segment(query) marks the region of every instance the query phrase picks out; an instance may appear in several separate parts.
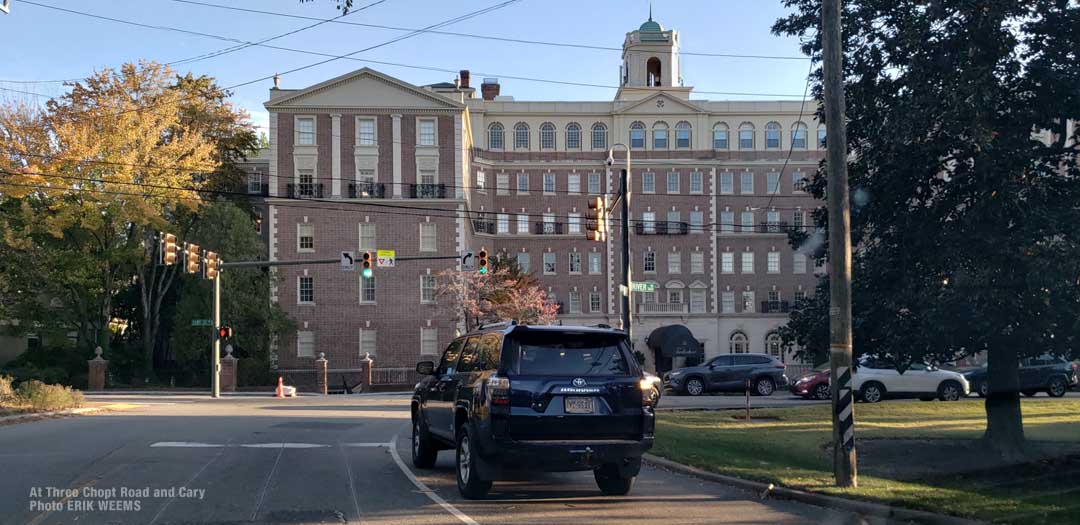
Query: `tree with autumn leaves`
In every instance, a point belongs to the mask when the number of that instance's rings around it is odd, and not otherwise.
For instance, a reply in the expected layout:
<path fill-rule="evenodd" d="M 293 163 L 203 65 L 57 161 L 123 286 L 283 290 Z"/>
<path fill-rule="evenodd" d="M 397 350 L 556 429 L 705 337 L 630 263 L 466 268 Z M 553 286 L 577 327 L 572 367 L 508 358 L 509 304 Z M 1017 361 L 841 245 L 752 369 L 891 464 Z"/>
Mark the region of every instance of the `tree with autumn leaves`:
<path fill-rule="evenodd" d="M 486 274 L 475 272 L 462 272 L 454 269 L 441 272 L 438 276 L 437 296 L 441 305 L 454 315 L 456 320 L 465 324 L 466 331 L 471 330 L 483 323 L 513 320 L 523 324 L 549 324 L 555 321 L 558 305 L 551 301 L 534 276 L 522 270 L 516 261 L 508 257 L 497 257 L 492 259 L 490 271 Z"/>

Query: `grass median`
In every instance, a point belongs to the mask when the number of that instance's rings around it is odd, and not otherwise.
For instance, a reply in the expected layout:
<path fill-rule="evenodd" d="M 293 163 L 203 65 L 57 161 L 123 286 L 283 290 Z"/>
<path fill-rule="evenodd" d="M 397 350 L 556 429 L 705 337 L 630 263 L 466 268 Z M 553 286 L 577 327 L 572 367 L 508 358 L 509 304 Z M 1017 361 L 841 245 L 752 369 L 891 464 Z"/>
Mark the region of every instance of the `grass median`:
<path fill-rule="evenodd" d="M 832 486 L 830 406 L 826 405 L 753 410 L 751 422 L 744 422 L 740 411 L 677 411 L 657 414 L 657 439 L 652 452 L 662 457 L 718 473 L 822 493 L 992 521 L 1031 524 L 1080 523 L 1080 399 L 1024 399 L 1023 404 L 1024 430 L 1030 446 L 1030 463 L 1006 464 L 991 460 L 978 443 L 986 424 L 982 400 L 970 399 L 957 402 L 890 402 L 856 406 L 856 430 L 860 472 L 858 489 L 840 489 Z"/>

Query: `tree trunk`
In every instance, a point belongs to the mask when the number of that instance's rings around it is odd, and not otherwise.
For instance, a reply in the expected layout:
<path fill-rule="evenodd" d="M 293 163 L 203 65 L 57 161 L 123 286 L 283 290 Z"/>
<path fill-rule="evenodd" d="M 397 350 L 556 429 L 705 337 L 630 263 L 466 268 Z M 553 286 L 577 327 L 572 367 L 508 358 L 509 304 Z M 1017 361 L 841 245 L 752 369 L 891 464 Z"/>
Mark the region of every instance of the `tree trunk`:
<path fill-rule="evenodd" d="M 1013 348 L 998 348 L 988 351 L 988 370 L 987 377 L 989 393 L 985 401 L 987 424 L 983 439 L 992 450 L 1006 460 L 1016 460 L 1023 457 L 1025 441 L 1020 401 L 1019 360 L 1017 353 Z"/>

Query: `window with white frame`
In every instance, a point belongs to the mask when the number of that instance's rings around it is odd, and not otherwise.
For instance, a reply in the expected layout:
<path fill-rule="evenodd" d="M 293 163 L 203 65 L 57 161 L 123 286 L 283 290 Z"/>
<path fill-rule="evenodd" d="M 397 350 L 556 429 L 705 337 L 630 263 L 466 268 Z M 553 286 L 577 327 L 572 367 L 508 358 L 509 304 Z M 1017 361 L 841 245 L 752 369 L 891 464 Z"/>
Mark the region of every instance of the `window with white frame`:
<path fill-rule="evenodd" d="M 436 235 L 437 231 L 437 225 L 433 223 L 420 223 L 420 236 L 419 251 L 424 252 L 432 252 L 437 251 L 437 239 Z"/>
<path fill-rule="evenodd" d="M 656 229 L 656 225 L 655 212 L 643 212 L 642 215 L 643 230 L 645 234 L 650 234 L 654 233 Z"/>
<path fill-rule="evenodd" d="M 806 188 L 806 182 L 805 175 L 800 171 L 795 171 L 792 175 L 792 184 L 793 192 L 800 193 L 805 192 Z"/>
<path fill-rule="evenodd" d="M 313 331 L 303 330 L 305 331 L 297 331 L 297 357 L 314 357 L 315 339 Z"/>
<path fill-rule="evenodd" d="M 419 181 L 422 186 L 420 189 L 420 197 L 422 198 L 426 196 L 434 196 L 428 194 L 428 192 L 433 193 L 434 191 L 433 185 L 437 183 L 437 175 L 436 170 L 429 170 L 421 169 L 419 172 Z"/>
<path fill-rule="evenodd" d="M 640 303 L 649 304 L 653 304 L 657 302 L 657 292 L 639 292 Z"/>
<path fill-rule="evenodd" d="M 531 271 L 530 261 L 530 257 L 529 253 L 525 252 L 520 252 L 516 254 L 516 259 L 519 266 L 523 272 L 527 273 Z"/>
<path fill-rule="evenodd" d="M 504 213 L 498 213 L 497 216 L 497 234 L 510 234 L 510 224 L 509 215 Z"/>
<path fill-rule="evenodd" d="M 372 356 L 377 356 L 377 332 L 375 329 L 367 328 L 359 328 L 358 341 L 359 341 L 358 352 L 360 357 L 362 358 L 369 354 Z"/>
<path fill-rule="evenodd" d="M 530 131 L 528 125 L 522 122 L 518 122 L 514 128 L 514 149 L 529 149 L 530 143 Z"/>
<path fill-rule="evenodd" d="M 666 227 L 668 232 L 673 232 L 678 231 L 681 220 L 681 213 L 678 211 L 667 211 L 667 221 Z"/>
<path fill-rule="evenodd" d="M 376 178 L 375 169 L 370 169 L 360 168 L 356 170 L 357 174 L 357 182 L 364 184 L 370 184 L 376 182 Z M 480 176 L 481 181 L 483 172 L 480 172 L 481 178 Z"/>
<path fill-rule="evenodd" d="M 556 135 L 555 126 L 550 123 L 545 123 L 540 126 L 540 143 L 541 149 L 555 149 Z"/>
<path fill-rule="evenodd" d="M 302 146 L 308 146 L 315 145 L 315 119 L 312 117 L 301 117 L 296 119 L 296 127 L 297 131 L 296 136 L 296 144 Z"/>
<path fill-rule="evenodd" d="M 488 129 L 488 148 L 492 150 L 502 150 L 504 147 L 504 129 L 501 123 L 492 123 Z"/>
<path fill-rule="evenodd" d="M 793 124 L 792 133 L 792 148 L 797 149 L 807 149 L 807 128 L 805 124 L 801 122 Z"/>
<path fill-rule="evenodd" d="M 793 212 L 792 220 L 793 218 L 792 225 L 793 229 L 800 231 L 804 228 L 805 224 L 805 213 L 802 209 L 798 209 Z"/>
<path fill-rule="evenodd" d="M 776 194 L 780 193 L 779 185 L 780 185 L 780 172 L 771 172 L 767 174 L 767 192 L 770 194 Z"/>
<path fill-rule="evenodd" d="M 742 273 L 746 274 L 750 274 L 754 273 L 754 252 L 744 252 L 741 254 L 741 258 L 742 264 L 741 269 Z"/>
<path fill-rule="evenodd" d="M 703 211 L 690 211 L 689 214 L 689 229 L 691 233 L 703 233 Z"/>
<path fill-rule="evenodd" d="M 667 124 L 661 122 L 661 123 L 654 124 L 653 130 L 653 149 L 660 150 L 664 150 L 668 149 L 668 129 Z"/>
<path fill-rule="evenodd" d="M 576 123 L 570 123 L 566 129 L 566 149 L 581 149 L 581 126 Z"/>
<path fill-rule="evenodd" d="M 691 134 L 692 130 L 691 126 L 687 121 L 682 121 L 677 123 L 675 128 L 676 144 L 676 148 L 681 149 L 687 149 L 691 148 L 692 142 L 692 138 Z"/>
<path fill-rule="evenodd" d="M 376 285 L 375 276 L 373 275 L 369 277 L 360 276 L 360 303 L 376 303 Z"/>
<path fill-rule="evenodd" d="M 314 170 L 310 169 L 297 169 L 298 179 L 298 196 L 303 197 L 315 197 L 315 191 Z"/>
<path fill-rule="evenodd" d="M 719 150 L 724 150 L 729 149 L 729 129 L 727 125 L 723 123 L 717 123 L 713 129 L 713 148 Z"/>
<path fill-rule="evenodd" d="M 781 145 L 781 128 L 779 124 L 775 122 L 769 122 L 766 126 L 765 130 L 766 140 L 766 149 L 779 149 Z"/>
<path fill-rule="evenodd" d="M 602 254 L 598 252 L 590 252 L 588 257 L 589 271 L 590 274 L 600 274 L 602 271 Z"/>
<path fill-rule="evenodd" d="M 676 274 L 681 273 L 681 266 L 682 260 L 680 252 L 668 252 L 668 273 L 672 274 Z"/>
<path fill-rule="evenodd" d="M 647 273 L 656 273 L 656 253 L 652 251 L 648 251 L 644 252 L 643 267 L 643 271 Z"/>
<path fill-rule="evenodd" d="M 420 330 L 420 355 L 425 356 L 438 356 L 438 332 L 436 327 L 422 327 Z"/>
<path fill-rule="evenodd" d="M 743 211 L 741 214 L 742 232 L 747 233 L 751 233 L 755 231 L 754 217 L 754 213 L 751 211 Z"/>
<path fill-rule="evenodd" d="M 680 174 L 677 172 L 671 172 L 667 174 L 667 193 L 672 194 L 678 194 L 680 190 Z"/>
<path fill-rule="evenodd" d="M 376 224 L 372 223 L 359 223 L 359 251 L 376 251 Z"/>
<path fill-rule="evenodd" d="M 642 181 L 642 193 L 655 193 L 655 173 L 649 172 L 644 172 L 641 177 Z"/>
<path fill-rule="evenodd" d="M 314 304 L 314 281 L 313 277 L 307 276 L 300 276 L 298 279 L 298 304 Z"/>
<path fill-rule="evenodd" d="M 728 314 L 735 313 L 735 295 L 733 291 L 725 291 L 721 293 L 722 301 L 722 313 Z"/>
<path fill-rule="evenodd" d="M 496 191 L 498 195 L 507 195 L 510 193 L 509 184 L 509 174 L 501 173 L 496 175 L 496 180 L 497 184 Z"/>
<path fill-rule="evenodd" d="M 567 221 L 568 225 L 568 234 L 578 234 L 582 233 L 581 226 L 582 222 L 582 218 L 580 213 L 568 213 Z"/>
<path fill-rule="evenodd" d="M 802 303 L 804 303 L 807 299 L 807 293 L 803 290 L 797 290 L 794 292 L 793 299 L 796 307 L 800 307 Z"/>
<path fill-rule="evenodd" d="M 724 274 L 734 274 L 734 252 L 723 252 L 721 255 L 721 272 Z"/>
<path fill-rule="evenodd" d="M 633 149 L 645 149 L 645 127 L 643 123 L 639 122 L 633 122 L 630 127 L 630 147 Z"/>
<path fill-rule="evenodd" d="M 529 216 L 526 214 L 517 214 L 517 234 L 529 234 Z"/>
<path fill-rule="evenodd" d="M 793 255 L 793 274 L 807 274 L 807 257 L 804 253 L 795 252 Z"/>
<path fill-rule="evenodd" d="M 527 194 L 529 191 L 529 174 L 522 172 L 517 175 L 517 194 Z"/>
<path fill-rule="evenodd" d="M 542 230 L 544 234 L 553 234 L 556 232 L 555 221 L 555 217 L 553 213 L 544 213 L 543 216 L 543 230 Z"/>
<path fill-rule="evenodd" d="M 601 309 L 601 294 L 597 292 L 591 292 L 589 296 L 589 312 L 599 312 Z"/>
<path fill-rule="evenodd" d="M 476 175 L 476 181 L 475 186 L 477 191 L 481 193 L 486 193 L 486 174 L 482 171 L 478 171 Z"/>
<path fill-rule="evenodd" d="M 543 252 L 543 273 L 546 275 L 553 275 L 557 273 L 557 254 L 553 252 Z"/>
<path fill-rule="evenodd" d="M 597 195 L 601 193 L 601 173 L 590 173 L 588 176 L 588 193 L 592 195 Z"/>
<path fill-rule="evenodd" d="M 704 289 L 690 289 L 690 313 L 706 313 L 706 294 Z"/>
<path fill-rule="evenodd" d="M 720 229 L 721 233 L 732 233 L 735 231 L 734 212 L 732 211 L 722 211 L 720 214 L 720 219 L 721 227 Z"/>
<path fill-rule="evenodd" d="M 703 192 L 703 173 L 698 171 L 694 171 L 690 173 L 690 179 L 689 192 L 692 194 L 699 194 Z"/>
<path fill-rule="evenodd" d="M 298 224 L 298 237 L 297 252 L 314 252 L 314 226 L 311 224 Z"/>
<path fill-rule="evenodd" d="M 747 336 L 740 331 L 736 331 L 730 336 L 729 343 L 729 353 L 735 354 L 749 353 L 749 344 Z"/>
<path fill-rule="evenodd" d="M 666 295 L 667 303 L 672 304 L 682 304 L 683 298 L 682 294 L 682 290 L 676 289 L 668 289 Z"/>
<path fill-rule="evenodd" d="M 419 121 L 419 133 L 418 131 L 419 140 L 418 144 L 421 146 L 436 146 L 436 124 L 434 120 L 424 119 Z"/>
<path fill-rule="evenodd" d="M 770 251 L 767 255 L 767 273 L 774 274 L 780 273 L 780 252 L 776 251 Z"/>
<path fill-rule="evenodd" d="M 592 126 L 591 140 L 593 149 L 607 149 L 608 145 L 607 136 L 607 126 L 601 123 L 597 123 Z"/>
<path fill-rule="evenodd" d="M 437 283 L 435 275 L 422 275 L 420 285 L 421 294 L 420 297 L 420 302 L 426 304 L 436 303 L 436 291 Z"/>
<path fill-rule="evenodd" d="M 776 210 L 769 210 L 766 212 L 767 218 L 766 216 L 767 231 L 770 233 L 776 233 L 780 232 L 780 212 Z"/>
<path fill-rule="evenodd" d="M 720 176 L 720 194 L 734 194 L 734 174 L 730 172 L 723 172 Z"/>
<path fill-rule="evenodd" d="M 546 172 L 543 176 L 543 192 L 546 194 L 554 194 L 556 190 L 556 174 L 551 172 Z"/>
<path fill-rule="evenodd" d="M 740 193 L 744 195 L 752 195 L 754 192 L 754 179 L 753 172 L 745 171 L 740 174 Z"/>
<path fill-rule="evenodd" d="M 567 189 L 568 193 L 573 194 L 580 194 L 580 174 L 573 173 L 568 175 L 567 182 Z"/>
<path fill-rule="evenodd" d="M 375 120 L 372 118 L 358 118 L 356 122 L 357 126 L 357 145 L 362 146 L 374 146 L 376 143 L 376 129 Z"/>
<path fill-rule="evenodd" d="M 742 301 L 743 299 L 742 310 L 744 312 L 751 313 L 755 311 L 755 293 L 752 291 L 742 291 Z"/>
<path fill-rule="evenodd" d="M 580 252 L 570 252 L 569 255 L 568 268 L 568 272 L 572 274 L 580 274 L 582 269 L 582 257 Z"/>
<path fill-rule="evenodd" d="M 827 134 L 826 129 L 824 125 L 819 125 L 817 132 L 817 139 L 818 149 L 826 149 L 826 142 Z"/>
<path fill-rule="evenodd" d="M 767 292 L 767 297 L 768 307 L 771 313 L 779 313 L 780 307 L 780 292 L 777 290 L 771 290 Z"/>
<path fill-rule="evenodd" d="M 739 150 L 754 150 L 754 128 L 752 124 L 744 123 L 739 127 Z"/>
<path fill-rule="evenodd" d="M 569 294 L 569 313 L 581 313 L 581 296 L 580 292 L 572 291 Z"/>
<path fill-rule="evenodd" d="M 690 270 L 691 274 L 704 274 L 704 252 L 691 252 L 690 257 Z"/>
<path fill-rule="evenodd" d="M 263 186 L 263 174 L 257 169 L 252 169 L 247 173 L 248 191 L 249 194 L 261 194 Z"/>

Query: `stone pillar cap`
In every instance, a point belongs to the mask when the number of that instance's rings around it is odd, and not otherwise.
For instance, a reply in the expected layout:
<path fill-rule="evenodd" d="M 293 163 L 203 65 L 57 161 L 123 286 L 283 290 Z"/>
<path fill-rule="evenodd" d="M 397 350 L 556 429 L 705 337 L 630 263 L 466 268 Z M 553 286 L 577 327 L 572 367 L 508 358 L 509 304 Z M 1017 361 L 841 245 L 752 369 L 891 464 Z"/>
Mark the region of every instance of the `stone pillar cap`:
<path fill-rule="evenodd" d="M 95 362 L 106 362 L 106 360 L 102 358 L 103 351 L 101 347 L 97 346 L 94 351 L 96 357 L 88 361 Z"/>

